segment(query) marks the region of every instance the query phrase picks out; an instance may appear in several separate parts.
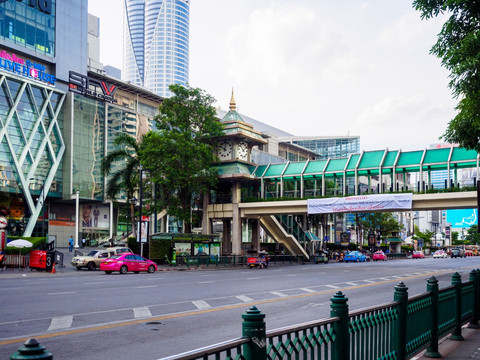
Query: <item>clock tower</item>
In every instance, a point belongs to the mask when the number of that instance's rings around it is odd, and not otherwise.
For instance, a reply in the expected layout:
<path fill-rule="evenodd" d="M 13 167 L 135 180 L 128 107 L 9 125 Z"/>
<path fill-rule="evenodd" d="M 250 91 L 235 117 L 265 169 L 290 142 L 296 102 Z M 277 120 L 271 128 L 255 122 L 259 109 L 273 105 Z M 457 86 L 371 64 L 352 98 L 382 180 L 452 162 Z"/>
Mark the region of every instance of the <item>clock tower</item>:
<path fill-rule="evenodd" d="M 251 150 L 253 146 L 265 144 L 267 143 L 260 132 L 254 130 L 253 126 L 245 122 L 241 115 L 236 110 L 236 105 L 232 89 L 232 94 L 230 102 L 230 111 L 225 115 L 221 121 L 225 124 L 224 136 L 219 141 L 217 151 L 218 158 L 222 163 L 227 162 L 234 162 L 251 163 Z"/>

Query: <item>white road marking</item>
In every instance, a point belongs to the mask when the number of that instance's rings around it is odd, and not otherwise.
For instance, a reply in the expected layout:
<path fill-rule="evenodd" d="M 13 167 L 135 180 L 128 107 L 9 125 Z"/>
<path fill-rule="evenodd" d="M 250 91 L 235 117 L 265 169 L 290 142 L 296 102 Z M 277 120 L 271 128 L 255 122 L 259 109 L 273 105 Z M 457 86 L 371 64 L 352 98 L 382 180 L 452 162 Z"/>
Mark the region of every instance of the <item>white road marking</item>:
<path fill-rule="evenodd" d="M 286 276 L 289 277 L 293 277 L 298 276 L 294 274 L 290 274 Z"/>
<path fill-rule="evenodd" d="M 200 284 L 203 284 L 214 283 L 214 281 L 203 281 L 199 282 L 196 283 Z"/>
<path fill-rule="evenodd" d="M 392 280 L 391 279 L 386 277 L 382 277 L 378 279 L 386 281 Z"/>
<path fill-rule="evenodd" d="M 140 286 L 136 287 L 137 289 L 152 288 L 154 288 L 158 286 L 156 285 L 143 285 L 145 286 Z"/>
<path fill-rule="evenodd" d="M 251 278 L 247 278 L 247 280 L 258 280 L 262 278 L 259 277 L 255 277 Z"/>
<path fill-rule="evenodd" d="M 330 285 L 325 285 L 323 286 L 329 287 L 333 289 L 338 289 L 339 287 L 340 286 Z"/>
<path fill-rule="evenodd" d="M 316 273 L 319 275 L 327 274 L 324 272 L 318 272 L 320 273 Z"/>
<path fill-rule="evenodd" d="M 73 321 L 73 317 L 74 316 L 70 315 L 69 316 L 55 317 L 51 319 L 51 322 L 48 331 L 55 330 L 70 328 L 72 325 Z"/>
<path fill-rule="evenodd" d="M 306 288 L 301 288 L 299 289 L 308 293 L 314 293 L 318 291 L 312 289 Z"/>
<path fill-rule="evenodd" d="M 151 317 L 152 315 L 150 310 L 149 307 L 140 307 L 138 308 L 133 308 L 134 317 L 137 318 L 144 318 Z"/>
<path fill-rule="evenodd" d="M 359 284 L 352 282 L 345 282 L 345 284 L 353 286 L 357 286 Z"/>
<path fill-rule="evenodd" d="M 234 296 L 238 299 L 244 302 L 252 302 L 253 300 L 252 298 L 242 295 L 238 295 L 240 296 Z"/>
<path fill-rule="evenodd" d="M 206 309 L 212 307 L 209 304 L 202 300 L 195 300 L 197 301 L 192 301 L 192 304 L 198 308 L 199 309 Z"/>
<path fill-rule="evenodd" d="M 288 295 L 281 292 L 275 291 L 269 293 L 280 297 L 287 297 Z"/>
<path fill-rule="evenodd" d="M 69 291 L 67 292 L 63 292 L 51 293 L 47 293 L 47 295 L 51 295 L 52 296 L 57 295 L 72 294 L 77 293 L 74 291 Z"/>
<path fill-rule="evenodd" d="M 362 280 L 365 282 L 369 283 L 373 283 L 376 281 L 372 280 Z"/>

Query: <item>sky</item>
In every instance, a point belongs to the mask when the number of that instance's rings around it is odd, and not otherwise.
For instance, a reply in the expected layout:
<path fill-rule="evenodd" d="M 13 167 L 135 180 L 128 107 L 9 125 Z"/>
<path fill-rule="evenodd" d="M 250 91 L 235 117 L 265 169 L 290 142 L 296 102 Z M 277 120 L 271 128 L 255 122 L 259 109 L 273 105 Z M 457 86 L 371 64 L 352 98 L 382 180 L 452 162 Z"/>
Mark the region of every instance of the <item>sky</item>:
<path fill-rule="evenodd" d="M 227 111 L 233 88 L 238 112 L 297 136 L 360 136 L 360 150 L 419 150 L 441 142 L 440 137 L 455 114 L 456 101 L 448 88 L 449 74 L 441 65 L 441 61 L 429 53 L 446 18 L 422 20 L 419 12 L 413 9 L 411 0 L 190 0 L 190 86 L 203 89 L 218 101 L 213 105 Z M 122 0 L 89 0 L 89 13 L 100 18 L 100 59 L 103 64 L 122 68 Z"/>

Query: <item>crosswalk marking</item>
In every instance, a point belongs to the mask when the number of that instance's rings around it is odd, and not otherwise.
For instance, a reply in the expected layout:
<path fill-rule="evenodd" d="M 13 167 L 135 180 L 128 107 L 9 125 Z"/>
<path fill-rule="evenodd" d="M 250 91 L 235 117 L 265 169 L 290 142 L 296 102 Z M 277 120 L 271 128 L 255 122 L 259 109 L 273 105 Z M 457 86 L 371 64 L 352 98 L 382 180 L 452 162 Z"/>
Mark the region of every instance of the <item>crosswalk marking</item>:
<path fill-rule="evenodd" d="M 357 286 L 359 284 L 352 282 L 345 282 L 345 284 L 353 286 Z"/>
<path fill-rule="evenodd" d="M 140 307 L 138 308 L 133 308 L 134 316 L 136 318 L 142 318 L 151 317 L 152 315 L 150 310 L 149 307 Z"/>
<path fill-rule="evenodd" d="M 244 302 L 252 302 L 253 300 L 252 298 L 242 295 L 238 295 L 240 296 L 236 296 L 236 298 Z"/>
<path fill-rule="evenodd" d="M 312 289 L 306 288 L 301 288 L 299 289 L 308 293 L 314 293 L 317 291 Z"/>
<path fill-rule="evenodd" d="M 198 308 L 199 309 L 206 309 L 211 307 L 210 305 L 203 300 L 195 300 L 197 301 L 192 301 L 192 304 Z"/>
<path fill-rule="evenodd" d="M 55 330 L 70 328 L 72 325 L 73 321 L 73 317 L 74 316 L 70 315 L 69 316 L 55 317 L 52 318 L 51 321 L 48 331 Z"/>
<path fill-rule="evenodd" d="M 333 289 L 338 289 L 339 287 L 340 286 L 330 285 L 325 285 L 323 286 L 329 287 Z"/>
<path fill-rule="evenodd" d="M 269 293 L 280 297 L 287 297 L 288 295 L 278 291 L 273 291 Z"/>

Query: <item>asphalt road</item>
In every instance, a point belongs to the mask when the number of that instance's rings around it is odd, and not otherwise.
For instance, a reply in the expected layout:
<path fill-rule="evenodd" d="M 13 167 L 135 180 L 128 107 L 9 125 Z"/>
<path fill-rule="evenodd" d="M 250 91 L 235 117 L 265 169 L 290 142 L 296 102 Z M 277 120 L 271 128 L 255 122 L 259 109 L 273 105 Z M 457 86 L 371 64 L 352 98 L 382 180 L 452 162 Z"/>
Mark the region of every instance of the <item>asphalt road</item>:
<path fill-rule="evenodd" d="M 480 256 L 463 259 L 445 259 L 401 260 L 381 262 L 312 264 L 287 266 L 273 266 L 268 269 L 236 269 L 158 272 L 151 274 L 107 275 L 99 271 L 73 271 L 55 275 L 29 272 L 6 276 L 0 274 L 2 316 L 0 320 L 0 359 L 8 359 L 28 337 L 34 337 L 52 353 L 55 359 L 157 359 L 241 336 L 241 315 L 253 305 L 266 314 L 267 330 L 327 317 L 330 312 L 330 299 L 336 291 L 342 291 L 348 298 L 349 310 L 355 310 L 393 301 L 394 286 L 403 281 L 409 289 L 410 297 L 426 290 L 426 279 L 435 275 L 441 288 L 450 285 L 451 275 L 455 272 L 462 274 L 462 281 L 467 281 L 470 270 L 480 267 Z"/>

